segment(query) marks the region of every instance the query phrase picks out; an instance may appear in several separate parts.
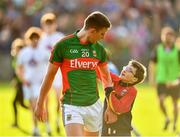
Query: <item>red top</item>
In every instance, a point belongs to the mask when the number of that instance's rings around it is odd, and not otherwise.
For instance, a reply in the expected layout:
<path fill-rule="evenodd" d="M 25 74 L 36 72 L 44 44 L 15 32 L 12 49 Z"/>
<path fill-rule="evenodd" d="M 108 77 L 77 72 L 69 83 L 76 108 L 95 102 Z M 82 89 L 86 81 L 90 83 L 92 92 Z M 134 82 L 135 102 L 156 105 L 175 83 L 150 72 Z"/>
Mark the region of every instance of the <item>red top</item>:
<path fill-rule="evenodd" d="M 121 81 L 120 77 L 112 73 L 111 72 L 111 77 L 114 84 L 114 89 L 118 96 L 120 97 L 117 105 L 119 106 L 116 106 L 118 110 L 119 113 L 123 113 L 128 112 L 131 110 L 132 104 L 134 101 L 137 94 L 137 91 L 134 86 L 124 87 L 126 86 L 121 86 L 119 83 L 120 79 Z"/>
<path fill-rule="evenodd" d="M 118 96 L 120 97 L 118 103 L 116 107 L 116 111 L 117 109 L 119 113 L 123 113 L 128 112 L 131 110 L 132 104 L 134 101 L 137 94 L 137 91 L 135 87 L 134 86 L 124 87 L 126 86 L 121 86 L 119 83 L 119 82 L 121 79 L 120 77 L 115 74 L 114 74 L 110 72 L 110 73 L 112 80 L 112 81 L 114 85 L 114 89 Z M 97 70 L 97 77 L 101 79 L 100 74 Z"/>

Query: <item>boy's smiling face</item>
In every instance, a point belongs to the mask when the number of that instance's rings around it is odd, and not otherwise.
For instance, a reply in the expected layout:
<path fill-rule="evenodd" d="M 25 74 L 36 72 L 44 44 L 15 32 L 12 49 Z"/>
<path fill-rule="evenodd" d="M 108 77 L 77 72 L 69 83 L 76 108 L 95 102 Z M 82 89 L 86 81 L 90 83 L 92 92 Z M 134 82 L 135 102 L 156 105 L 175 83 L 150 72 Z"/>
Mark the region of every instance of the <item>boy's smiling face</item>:
<path fill-rule="evenodd" d="M 131 65 L 133 64 L 129 64 L 126 66 L 124 66 L 122 71 L 121 72 L 120 76 L 122 81 L 128 83 L 133 83 L 137 81 L 137 78 L 135 76 L 136 72 L 136 68 Z"/>

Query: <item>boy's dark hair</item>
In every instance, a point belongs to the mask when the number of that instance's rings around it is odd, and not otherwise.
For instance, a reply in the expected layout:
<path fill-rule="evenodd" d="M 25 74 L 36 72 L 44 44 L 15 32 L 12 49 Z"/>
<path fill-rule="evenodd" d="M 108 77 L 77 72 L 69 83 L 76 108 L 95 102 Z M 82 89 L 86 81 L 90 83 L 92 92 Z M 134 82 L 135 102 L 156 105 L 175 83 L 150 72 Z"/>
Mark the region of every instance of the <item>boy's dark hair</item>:
<path fill-rule="evenodd" d="M 131 60 L 129 63 L 135 68 L 136 68 L 136 72 L 134 76 L 138 79 L 135 83 L 132 84 L 134 85 L 138 83 L 142 83 L 146 77 L 147 72 L 146 71 L 146 67 L 139 62 L 135 60 Z"/>
<path fill-rule="evenodd" d="M 108 18 L 107 17 L 107 16 L 100 12 L 97 11 L 92 13 L 85 19 L 84 25 L 85 29 L 94 28 L 97 30 L 99 30 L 103 28 L 110 28 L 111 26 L 111 24 Z"/>

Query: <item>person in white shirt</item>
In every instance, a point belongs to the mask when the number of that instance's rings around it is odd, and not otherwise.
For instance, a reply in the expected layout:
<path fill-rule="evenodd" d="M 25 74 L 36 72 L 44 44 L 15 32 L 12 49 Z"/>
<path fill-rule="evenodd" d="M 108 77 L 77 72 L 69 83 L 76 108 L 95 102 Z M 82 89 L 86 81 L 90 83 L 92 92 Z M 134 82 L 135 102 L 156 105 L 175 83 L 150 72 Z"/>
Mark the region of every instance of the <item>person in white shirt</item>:
<path fill-rule="evenodd" d="M 49 57 L 51 52 L 51 51 L 56 43 L 65 35 L 62 33 L 57 31 L 57 20 L 55 14 L 51 13 L 45 13 L 41 18 L 41 25 L 43 32 L 39 43 L 39 47 L 46 50 L 49 54 Z M 59 134 L 60 130 L 59 122 L 60 100 L 60 95 L 62 88 L 62 79 L 61 72 L 59 69 L 57 73 L 53 82 L 53 89 L 55 90 L 57 102 L 57 114 L 56 125 L 56 129 Z M 49 61 L 50 60 L 47 60 L 47 65 Z"/>
<path fill-rule="evenodd" d="M 44 76 L 44 66 L 46 63 L 47 58 L 48 60 L 48 55 L 47 51 L 38 48 L 38 44 L 41 34 L 41 29 L 36 27 L 30 27 L 25 34 L 25 37 L 28 42 L 28 45 L 19 52 L 17 59 L 17 67 L 16 71 L 19 79 L 22 81 L 23 85 L 23 90 L 25 99 L 28 99 L 30 102 L 31 109 L 32 111 L 34 128 L 33 131 L 33 136 L 38 136 L 39 134 L 39 132 L 37 126 L 37 121 L 34 115 L 34 111 L 36 103 L 36 101 L 38 97 L 40 89 L 40 86 L 43 80 Z"/>

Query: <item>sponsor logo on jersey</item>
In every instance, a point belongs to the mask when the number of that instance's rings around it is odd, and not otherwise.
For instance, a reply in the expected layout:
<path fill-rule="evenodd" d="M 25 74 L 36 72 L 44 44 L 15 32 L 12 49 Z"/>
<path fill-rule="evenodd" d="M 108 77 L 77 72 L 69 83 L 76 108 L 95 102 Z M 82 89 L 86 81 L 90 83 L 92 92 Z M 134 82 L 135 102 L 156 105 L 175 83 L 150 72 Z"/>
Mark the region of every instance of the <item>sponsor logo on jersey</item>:
<path fill-rule="evenodd" d="M 89 69 L 93 69 L 97 67 L 98 63 L 99 62 L 89 61 L 83 61 L 76 59 L 72 60 L 70 60 L 70 67 L 72 68 L 76 68 Z"/>
<path fill-rule="evenodd" d="M 78 50 L 76 49 L 70 49 L 70 53 L 75 54 L 73 53 L 78 53 Z"/>

